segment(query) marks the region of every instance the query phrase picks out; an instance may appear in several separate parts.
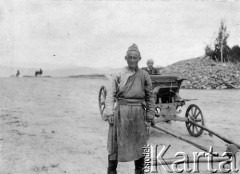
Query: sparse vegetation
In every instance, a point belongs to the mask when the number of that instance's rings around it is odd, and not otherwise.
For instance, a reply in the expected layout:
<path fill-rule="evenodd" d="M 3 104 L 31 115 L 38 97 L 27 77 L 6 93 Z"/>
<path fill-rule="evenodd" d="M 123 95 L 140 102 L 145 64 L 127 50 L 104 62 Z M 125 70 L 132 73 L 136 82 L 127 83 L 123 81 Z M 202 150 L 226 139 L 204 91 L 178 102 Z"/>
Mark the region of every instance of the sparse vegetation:
<path fill-rule="evenodd" d="M 205 50 L 205 54 L 206 56 L 210 56 L 212 60 L 219 62 L 231 62 L 235 63 L 240 62 L 240 47 L 237 45 L 236 45 L 231 48 L 228 46 L 227 41 L 230 35 L 229 34 L 227 31 L 227 27 L 223 20 L 222 20 L 220 24 L 220 26 L 217 38 L 215 39 L 214 48 L 215 49 L 211 49 L 210 45 L 206 45 Z"/>

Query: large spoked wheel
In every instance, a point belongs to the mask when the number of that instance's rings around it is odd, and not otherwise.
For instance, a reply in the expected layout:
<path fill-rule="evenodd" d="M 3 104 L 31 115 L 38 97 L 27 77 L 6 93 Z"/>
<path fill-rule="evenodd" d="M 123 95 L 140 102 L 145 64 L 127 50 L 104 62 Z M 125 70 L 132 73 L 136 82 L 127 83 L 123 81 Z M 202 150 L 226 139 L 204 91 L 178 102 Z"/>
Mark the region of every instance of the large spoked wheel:
<path fill-rule="evenodd" d="M 193 122 L 194 122 L 200 125 L 204 126 L 204 120 L 203 115 L 201 110 L 197 105 L 193 104 L 191 104 L 187 109 L 185 116 L 186 117 Z M 186 122 L 186 127 L 190 135 L 196 137 L 200 136 L 203 132 L 204 131 L 203 129 L 196 126 L 190 122 Z"/>
<path fill-rule="evenodd" d="M 105 108 L 105 104 L 107 92 L 105 86 L 101 86 L 99 92 L 98 101 L 99 99 L 99 108 L 100 114 L 103 120 L 103 113 Z"/>

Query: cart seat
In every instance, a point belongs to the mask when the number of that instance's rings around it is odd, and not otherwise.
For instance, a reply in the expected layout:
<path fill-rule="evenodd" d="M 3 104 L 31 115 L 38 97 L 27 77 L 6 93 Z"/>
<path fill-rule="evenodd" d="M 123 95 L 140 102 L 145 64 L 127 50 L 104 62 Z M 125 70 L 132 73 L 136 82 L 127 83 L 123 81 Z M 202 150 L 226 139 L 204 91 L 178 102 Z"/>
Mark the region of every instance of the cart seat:
<path fill-rule="evenodd" d="M 162 88 L 179 88 L 178 77 L 176 76 L 171 76 L 155 75 L 150 75 L 150 76 L 152 83 L 153 88 L 157 87 L 158 86 L 162 86 Z"/>

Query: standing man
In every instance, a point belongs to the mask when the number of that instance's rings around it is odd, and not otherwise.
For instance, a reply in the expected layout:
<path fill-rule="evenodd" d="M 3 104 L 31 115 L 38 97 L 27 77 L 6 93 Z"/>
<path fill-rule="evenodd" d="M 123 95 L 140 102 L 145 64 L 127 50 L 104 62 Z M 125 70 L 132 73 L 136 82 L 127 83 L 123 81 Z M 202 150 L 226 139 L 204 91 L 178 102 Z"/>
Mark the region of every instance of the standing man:
<path fill-rule="evenodd" d="M 147 74 L 153 75 L 157 74 L 157 70 L 153 67 L 154 63 L 154 60 L 152 59 L 148 59 L 147 62 L 147 67 L 141 68 L 144 70 L 147 72 L 149 73 Z"/>
<path fill-rule="evenodd" d="M 108 94 L 107 95 L 106 104 L 104 112 L 105 120 L 109 122 L 108 143 L 107 142 L 108 156 L 108 174 L 117 174 L 117 168 L 118 162 L 125 162 L 134 161 L 135 165 L 135 174 L 143 174 L 144 165 L 143 146 L 147 144 L 149 127 L 155 116 L 154 101 L 152 90 L 152 85 L 150 77 L 147 72 L 138 68 L 138 63 L 141 59 L 141 55 L 136 44 L 134 44 L 128 48 L 125 58 L 128 66 L 119 70 L 119 72 L 112 76 L 111 82 L 109 87 L 107 90 Z M 114 100 L 118 104 L 114 108 Z M 146 111 L 143 106 L 145 102 Z"/>

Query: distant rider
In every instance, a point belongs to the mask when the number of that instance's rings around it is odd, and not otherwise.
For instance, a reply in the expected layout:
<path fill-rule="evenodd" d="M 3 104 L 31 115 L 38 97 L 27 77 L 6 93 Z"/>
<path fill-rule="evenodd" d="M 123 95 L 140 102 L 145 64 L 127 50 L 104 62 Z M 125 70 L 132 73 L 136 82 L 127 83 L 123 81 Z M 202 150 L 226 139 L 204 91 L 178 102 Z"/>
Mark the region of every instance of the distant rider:
<path fill-rule="evenodd" d="M 18 71 L 17 69 L 16 77 L 19 77 L 20 73 L 19 69 Z"/>

